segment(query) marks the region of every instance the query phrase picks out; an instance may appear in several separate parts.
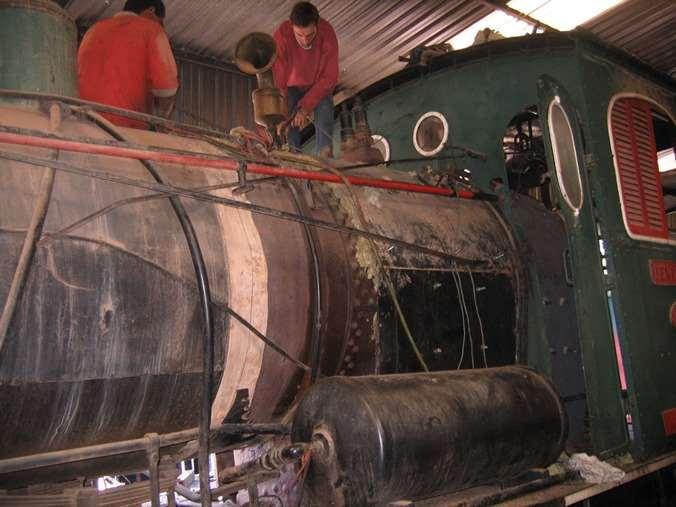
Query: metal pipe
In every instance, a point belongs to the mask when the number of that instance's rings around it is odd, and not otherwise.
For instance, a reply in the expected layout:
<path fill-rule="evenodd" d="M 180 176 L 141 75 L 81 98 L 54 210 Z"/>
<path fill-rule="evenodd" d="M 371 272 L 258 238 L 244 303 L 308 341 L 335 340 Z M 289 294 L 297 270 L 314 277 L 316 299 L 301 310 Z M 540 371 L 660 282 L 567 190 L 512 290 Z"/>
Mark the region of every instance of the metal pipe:
<path fill-rule="evenodd" d="M 144 435 L 147 442 L 146 454 L 147 454 L 150 481 L 151 503 L 152 507 L 160 507 L 160 492 L 159 469 L 159 435 L 155 433 L 151 433 Z"/>
<path fill-rule="evenodd" d="M 47 213 L 54 183 L 55 173 L 55 168 L 46 168 L 42 180 L 38 197 L 24 241 L 7 297 L 0 318 L 0 353 L 1 353 L 9 326 L 16 310 L 16 306 L 26 281 L 35 252 L 37 243 L 40 238 Z"/>
<path fill-rule="evenodd" d="M 0 143 L 56 149 L 76 152 L 142 160 L 146 160 L 184 165 L 189 165 L 237 171 L 239 161 L 210 156 L 172 153 L 166 150 L 131 148 L 124 146 L 91 141 L 87 143 L 60 138 L 10 133 L 6 128 L 0 127 Z M 417 193 L 453 196 L 456 195 L 462 198 L 474 198 L 474 192 L 463 190 L 454 191 L 450 189 L 404 182 L 353 176 L 345 176 L 352 185 L 395 190 L 399 190 Z M 299 179 L 339 183 L 343 182 L 337 175 L 320 172 L 313 172 L 287 167 L 277 167 L 256 163 L 249 163 L 246 168 L 249 172 L 274 176 L 284 176 Z"/>
<path fill-rule="evenodd" d="M 55 94 L 48 94 L 0 88 L 0 97 L 16 98 L 21 99 L 43 101 L 57 101 L 64 104 L 77 106 L 99 112 L 114 114 L 121 117 L 138 120 L 149 124 L 155 126 L 159 125 L 171 129 L 179 130 L 188 133 L 194 133 L 232 140 L 233 138 L 223 132 L 202 127 L 184 124 L 163 118 L 93 102 L 71 97 Z"/>
<path fill-rule="evenodd" d="M 563 473 L 558 475 L 547 476 L 520 484 L 502 489 L 494 493 L 468 500 L 464 505 L 467 507 L 483 507 L 498 504 L 520 495 L 543 489 L 550 486 L 564 482 L 565 479 L 571 478 L 570 474 Z"/>
<path fill-rule="evenodd" d="M 358 143 L 361 142 L 370 145 L 372 141 L 370 128 L 368 123 L 367 114 L 362 102 L 361 98 L 358 94 L 354 100 L 354 104 L 352 110 L 354 117 L 354 127 L 355 137 Z"/>
<path fill-rule="evenodd" d="M 304 218 L 292 213 L 227 198 L 206 194 L 185 188 L 159 184 L 147 181 L 124 177 L 100 171 L 93 171 L 62 162 L 28 156 L 13 152 L 0 151 L 0 158 L 38 166 L 51 167 L 69 173 L 130 186 L 168 195 L 189 197 L 199 201 L 227 206 L 238 209 L 243 209 L 258 214 L 300 223 L 307 223 L 322 229 L 356 235 L 385 243 L 446 260 L 461 266 L 471 266 L 476 271 L 482 270 L 495 271 L 492 260 L 478 260 L 464 258 L 380 234 L 309 217 Z"/>
<path fill-rule="evenodd" d="M 355 137 L 352 114 L 347 102 L 343 102 L 340 109 L 339 116 L 341 128 L 341 150 L 346 150 L 353 149 L 355 142 L 354 135 Z"/>
<path fill-rule="evenodd" d="M 303 455 L 309 447 L 309 444 L 299 443 L 296 443 L 282 447 L 278 447 L 271 450 L 260 457 L 251 461 L 225 468 L 219 474 L 219 480 L 223 483 L 228 483 L 256 473 L 262 471 L 275 471 L 280 469 L 286 465 L 298 461 Z"/>
<path fill-rule="evenodd" d="M 148 443 L 146 438 L 128 440 L 51 452 L 0 460 L 0 475 L 14 472 L 64 464 L 135 452 L 145 451 Z M 213 439 L 222 436 L 261 435 L 267 434 L 284 435 L 289 433 L 290 429 L 288 425 L 273 423 L 264 423 L 242 424 L 227 423 L 213 429 L 209 438 Z M 159 435 L 159 447 L 169 447 L 195 440 L 199 433 L 199 427 L 177 432 Z"/>

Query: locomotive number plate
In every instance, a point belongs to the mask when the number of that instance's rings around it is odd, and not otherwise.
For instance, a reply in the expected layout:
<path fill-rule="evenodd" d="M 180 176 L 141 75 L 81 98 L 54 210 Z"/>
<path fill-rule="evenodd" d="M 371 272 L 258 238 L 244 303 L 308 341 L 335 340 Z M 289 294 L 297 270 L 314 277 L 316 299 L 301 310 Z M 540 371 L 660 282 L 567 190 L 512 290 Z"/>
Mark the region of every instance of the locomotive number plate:
<path fill-rule="evenodd" d="M 655 260 L 651 259 L 649 262 L 649 267 L 652 284 L 665 286 L 663 285 L 671 286 L 676 285 L 676 262 L 664 260 Z"/>

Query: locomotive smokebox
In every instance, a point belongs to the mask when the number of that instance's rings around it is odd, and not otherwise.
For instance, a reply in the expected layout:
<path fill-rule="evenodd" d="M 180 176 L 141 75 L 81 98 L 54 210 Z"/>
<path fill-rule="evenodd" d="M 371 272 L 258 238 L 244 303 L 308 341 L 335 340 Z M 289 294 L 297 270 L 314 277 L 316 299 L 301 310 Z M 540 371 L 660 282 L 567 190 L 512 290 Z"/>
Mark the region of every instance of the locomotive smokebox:
<path fill-rule="evenodd" d="M 305 482 L 311 502 L 321 499 L 322 505 L 373 505 L 400 499 L 417 499 L 445 493 L 493 480 L 514 477 L 532 468 L 545 467 L 554 461 L 562 451 L 567 435 L 567 418 L 560 398 L 548 380 L 526 367 L 510 366 L 488 369 L 357 377 L 333 377 L 318 383 L 305 395 L 296 412 L 292 434 L 293 441 L 314 441 L 315 453 Z"/>

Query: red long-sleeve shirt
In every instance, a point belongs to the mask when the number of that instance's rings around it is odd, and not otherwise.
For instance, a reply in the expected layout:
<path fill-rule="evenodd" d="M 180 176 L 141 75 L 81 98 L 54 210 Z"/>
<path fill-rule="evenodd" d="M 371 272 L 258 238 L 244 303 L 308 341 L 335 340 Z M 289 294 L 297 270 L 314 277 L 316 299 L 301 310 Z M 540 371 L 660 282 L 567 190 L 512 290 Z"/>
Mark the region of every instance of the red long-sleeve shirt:
<path fill-rule="evenodd" d="M 273 72 L 276 86 L 286 95 L 287 87 L 299 87 L 307 90 L 297 106 L 308 112 L 312 111 L 323 98 L 332 94 L 337 82 L 339 73 L 338 60 L 338 44 L 336 34 L 330 23 L 320 18 L 317 24 L 317 32 L 310 49 L 303 49 L 298 43 L 295 38 L 290 20 L 284 21 L 274 34 L 274 38 L 277 45 L 277 58 L 273 66 Z"/>

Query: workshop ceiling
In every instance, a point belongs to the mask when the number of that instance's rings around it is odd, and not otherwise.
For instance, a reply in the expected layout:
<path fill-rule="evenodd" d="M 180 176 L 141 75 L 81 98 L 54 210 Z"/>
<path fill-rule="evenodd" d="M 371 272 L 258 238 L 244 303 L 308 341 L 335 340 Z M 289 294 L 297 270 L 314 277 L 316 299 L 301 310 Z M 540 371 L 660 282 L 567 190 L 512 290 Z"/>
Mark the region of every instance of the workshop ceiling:
<path fill-rule="evenodd" d="M 499 0 L 314 0 L 321 15 L 332 23 L 338 35 L 340 46 L 340 63 L 339 98 L 350 96 L 374 82 L 398 70 L 405 64 L 397 59 L 418 45 L 446 42 L 489 14 L 506 2 Z M 164 0 L 167 7 L 166 30 L 176 50 L 222 62 L 230 62 L 235 45 L 242 36 L 252 31 L 273 32 L 280 22 L 287 18 L 295 0 L 275 1 L 249 0 Z M 676 2 L 672 0 L 627 0 L 582 25 L 605 41 L 626 50 L 659 70 L 673 75 L 676 69 Z M 122 9 L 125 0 L 61 0 L 60 2 L 79 23 L 86 25 L 96 20 L 110 16 Z"/>

